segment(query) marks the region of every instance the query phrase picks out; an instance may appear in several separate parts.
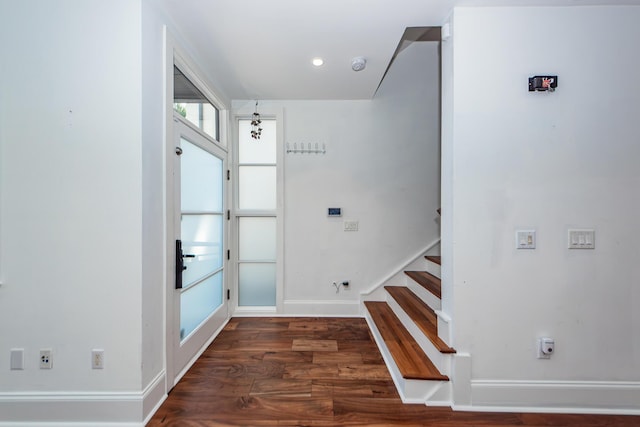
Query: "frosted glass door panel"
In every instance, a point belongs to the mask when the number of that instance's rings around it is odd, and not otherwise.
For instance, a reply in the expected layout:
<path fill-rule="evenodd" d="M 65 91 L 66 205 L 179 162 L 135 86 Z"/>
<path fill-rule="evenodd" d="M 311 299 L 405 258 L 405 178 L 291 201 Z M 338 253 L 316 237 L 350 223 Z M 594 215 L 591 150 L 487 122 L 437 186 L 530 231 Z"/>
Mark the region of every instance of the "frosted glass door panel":
<path fill-rule="evenodd" d="M 181 340 L 185 338 L 213 312 L 218 307 L 222 304 L 223 292 L 222 279 L 224 275 L 220 272 L 187 290 L 182 293 L 180 303 L 180 336 Z"/>
<path fill-rule="evenodd" d="M 181 166 L 181 207 L 182 211 L 205 211 L 222 212 L 223 196 L 222 198 L 223 186 L 223 164 L 222 160 L 184 139 L 181 139 L 182 156 L 180 156 Z"/>
<path fill-rule="evenodd" d="M 275 306 L 276 302 L 276 263 L 241 263 L 239 266 L 239 306 Z"/>
<path fill-rule="evenodd" d="M 239 120 L 239 164 L 275 164 L 277 159 L 276 152 L 276 124 L 275 120 L 262 120 L 261 126 L 263 130 L 259 140 L 254 139 L 250 136 L 251 128 L 251 120 Z"/>
<path fill-rule="evenodd" d="M 181 238 L 183 246 L 183 254 L 195 256 L 188 256 L 184 258 L 184 264 L 187 268 L 183 273 L 183 288 L 189 287 L 192 283 L 221 268 L 223 261 L 223 235 L 222 231 L 223 223 L 223 219 L 222 215 L 211 214 L 189 215 L 183 214 L 181 224 Z"/>
<path fill-rule="evenodd" d="M 242 261 L 275 261 L 276 257 L 276 218 L 272 217 L 243 217 L 239 219 L 239 259 Z"/>
<path fill-rule="evenodd" d="M 276 167 L 272 166 L 239 166 L 239 208 L 251 210 L 271 210 L 276 209 Z"/>

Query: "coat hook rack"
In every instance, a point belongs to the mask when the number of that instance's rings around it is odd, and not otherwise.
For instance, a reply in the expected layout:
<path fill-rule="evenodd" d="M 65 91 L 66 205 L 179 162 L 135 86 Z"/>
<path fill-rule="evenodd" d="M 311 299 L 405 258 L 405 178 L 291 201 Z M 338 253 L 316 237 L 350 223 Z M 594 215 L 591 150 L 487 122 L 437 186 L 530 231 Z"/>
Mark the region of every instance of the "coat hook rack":
<path fill-rule="evenodd" d="M 326 154 L 326 149 L 325 144 L 322 144 L 322 147 L 320 148 L 318 143 L 316 143 L 313 149 L 311 143 L 307 143 L 306 148 L 304 143 L 300 143 L 299 149 L 297 143 L 293 143 L 293 149 L 289 143 L 286 143 L 286 153 L 297 154 Z"/>

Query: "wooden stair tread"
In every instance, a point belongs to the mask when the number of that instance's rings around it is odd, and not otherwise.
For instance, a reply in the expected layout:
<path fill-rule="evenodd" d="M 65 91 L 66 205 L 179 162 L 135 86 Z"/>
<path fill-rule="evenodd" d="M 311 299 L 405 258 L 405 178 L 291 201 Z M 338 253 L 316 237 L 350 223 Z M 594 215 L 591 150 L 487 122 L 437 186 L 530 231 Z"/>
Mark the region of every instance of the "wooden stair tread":
<path fill-rule="evenodd" d="M 448 381 L 450 379 L 445 375 L 441 374 L 432 362 L 424 353 L 415 340 L 402 324 L 387 303 L 383 302 L 369 301 L 364 302 L 385 344 L 392 356 L 403 378 L 407 379 Z"/>
<path fill-rule="evenodd" d="M 441 265 L 441 256 L 429 255 L 428 255 L 424 258 L 436 264 Z"/>
<path fill-rule="evenodd" d="M 397 286 L 385 286 L 385 290 L 390 294 L 429 340 L 433 343 L 437 350 L 443 353 L 456 353 L 456 351 L 445 343 L 438 335 L 437 328 L 437 316 L 434 310 L 431 308 L 407 287 Z"/>
<path fill-rule="evenodd" d="M 438 298 L 441 298 L 441 280 L 435 276 L 425 271 L 405 271 L 405 274 L 412 278 L 415 281 L 426 289 Z"/>

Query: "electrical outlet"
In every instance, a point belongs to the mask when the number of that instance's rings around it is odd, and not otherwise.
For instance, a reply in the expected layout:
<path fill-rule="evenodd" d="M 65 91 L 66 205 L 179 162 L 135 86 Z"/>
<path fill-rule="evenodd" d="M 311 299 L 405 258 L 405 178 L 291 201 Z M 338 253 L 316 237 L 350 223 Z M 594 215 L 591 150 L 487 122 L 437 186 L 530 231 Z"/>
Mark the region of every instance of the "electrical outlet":
<path fill-rule="evenodd" d="M 104 350 L 100 349 L 96 349 L 92 350 L 92 369 L 104 369 Z"/>
<path fill-rule="evenodd" d="M 50 349 L 41 349 L 40 352 L 40 369 L 52 369 L 52 350 Z"/>

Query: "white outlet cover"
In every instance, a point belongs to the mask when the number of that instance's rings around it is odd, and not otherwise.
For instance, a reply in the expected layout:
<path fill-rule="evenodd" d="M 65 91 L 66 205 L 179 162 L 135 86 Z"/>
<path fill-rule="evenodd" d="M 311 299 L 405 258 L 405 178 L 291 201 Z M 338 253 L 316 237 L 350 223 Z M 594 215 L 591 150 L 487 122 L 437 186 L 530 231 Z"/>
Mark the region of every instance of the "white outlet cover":
<path fill-rule="evenodd" d="M 40 369 L 52 369 L 52 350 L 50 349 L 41 349 L 40 352 Z"/>
<path fill-rule="evenodd" d="M 24 370 L 24 349 L 10 349 L 10 370 Z"/>
<path fill-rule="evenodd" d="M 100 349 L 96 349 L 92 350 L 92 369 L 104 369 L 104 350 Z"/>

